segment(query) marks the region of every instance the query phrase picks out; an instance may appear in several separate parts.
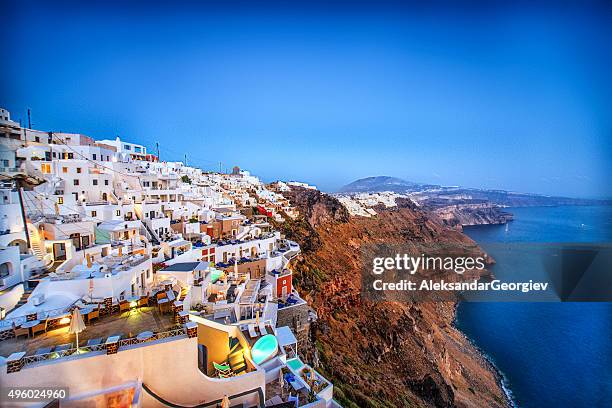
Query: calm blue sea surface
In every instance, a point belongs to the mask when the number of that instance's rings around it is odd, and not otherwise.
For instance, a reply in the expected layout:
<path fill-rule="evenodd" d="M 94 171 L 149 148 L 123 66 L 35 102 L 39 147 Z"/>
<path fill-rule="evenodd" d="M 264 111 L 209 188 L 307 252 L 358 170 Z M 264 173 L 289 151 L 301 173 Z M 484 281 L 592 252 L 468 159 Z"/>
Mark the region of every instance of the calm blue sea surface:
<path fill-rule="evenodd" d="M 463 303 L 458 306 L 457 325 L 486 353 L 503 374 L 514 401 L 518 407 L 612 407 L 612 303 Z M 594 207 L 566 206 L 560 207 L 510 208 L 516 219 L 507 226 L 478 226 L 465 228 L 466 234 L 479 243 L 504 242 L 612 242 L 612 207 Z"/>

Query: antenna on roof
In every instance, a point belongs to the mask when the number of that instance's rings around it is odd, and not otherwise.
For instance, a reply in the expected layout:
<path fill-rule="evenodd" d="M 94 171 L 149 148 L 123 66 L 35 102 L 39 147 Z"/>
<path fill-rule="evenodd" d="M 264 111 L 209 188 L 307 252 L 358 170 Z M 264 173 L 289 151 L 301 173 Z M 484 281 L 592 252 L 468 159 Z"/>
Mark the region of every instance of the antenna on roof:
<path fill-rule="evenodd" d="M 27 109 L 28 125 L 28 129 L 32 130 L 31 123 L 31 109 L 29 108 Z"/>
<path fill-rule="evenodd" d="M 185 152 L 184 159 L 184 164 L 187 168 L 187 155 Z"/>
<path fill-rule="evenodd" d="M 158 162 L 161 161 L 160 158 L 159 144 L 157 141 L 156 144 L 157 154 Z"/>

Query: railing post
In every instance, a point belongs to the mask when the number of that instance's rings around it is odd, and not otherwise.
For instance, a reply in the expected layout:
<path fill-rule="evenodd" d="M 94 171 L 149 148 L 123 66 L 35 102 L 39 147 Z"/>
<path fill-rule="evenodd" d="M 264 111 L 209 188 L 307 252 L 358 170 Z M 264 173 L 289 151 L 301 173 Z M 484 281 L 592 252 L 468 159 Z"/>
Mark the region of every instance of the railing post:
<path fill-rule="evenodd" d="M 7 367 L 7 373 L 11 373 L 18 372 L 23 368 L 24 364 L 24 357 L 27 352 L 15 352 L 8 357 L 6 361 Z"/>
<path fill-rule="evenodd" d="M 198 326 L 196 322 L 188 321 L 184 326 L 186 330 L 188 337 L 191 338 L 197 337 L 197 332 Z"/>
<path fill-rule="evenodd" d="M 115 354 L 118 352 L 120 336 L 112 336 L 107 339 L 106 343 L 106 354 L 108 355 Z"/>

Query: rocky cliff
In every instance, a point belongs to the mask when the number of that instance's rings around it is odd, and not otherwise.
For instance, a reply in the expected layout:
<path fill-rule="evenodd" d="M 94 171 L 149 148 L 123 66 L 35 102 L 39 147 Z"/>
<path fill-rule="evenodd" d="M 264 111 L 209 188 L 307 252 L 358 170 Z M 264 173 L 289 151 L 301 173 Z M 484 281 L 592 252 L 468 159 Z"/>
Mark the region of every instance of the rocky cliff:
<path fill-rule="evenodd" d="M 472 242 L 459 231 L 445 227 L 438 219 L 408 203 L 370 218 L 352 218 L 337 200 L 318 191 L 294 189 L 287 196 L 301 212 L 301 218 L 278 226 L 290 238 L 301 244 L 303 252 L 293 265 L 296 284 L 300 292 L 317 313 L 318 319 L 310 328 L 310 342 L 299 351 L 304 359 L 315 364 L 335 385 L 335 398 L 346 407 L 501 407 L 508 405 L 494 370 L 454 325 L 455 302 L 418 304 L 414 303 L 373 303 L 360 296 L 361 274 L 360 247 L 365 244 L 384 243 Z"/>
<path fill-rule="evenodd" d="M 505 211 L 498 207 L 487 203 L 482 204 L 463 204 L 451 205 L 431 210 L 442 220 L 445 225 L 461 230 L 463 226 L 491 224 L 505 224 L 513 219 L 513 215 L 509 212 Z"/>

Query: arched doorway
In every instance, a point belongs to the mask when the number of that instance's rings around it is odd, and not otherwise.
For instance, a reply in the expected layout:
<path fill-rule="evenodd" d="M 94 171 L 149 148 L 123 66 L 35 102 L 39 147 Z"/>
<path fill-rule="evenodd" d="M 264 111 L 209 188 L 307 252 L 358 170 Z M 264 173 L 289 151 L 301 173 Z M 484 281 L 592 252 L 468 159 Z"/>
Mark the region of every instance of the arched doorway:
<path fill-rule="evenodd" d="M 12 264 L 9 262 L 5 262 L 1 264 L 0 265 L 0 278 L 4 278 L 10 275 L 12 271 Z"/>
<path fill-rule="evenodd" d="M 24 254 L 28 252 L 27 249 L 27 243 L 23 240 L 19 239 L 15 239 L 9 243 L 9 246 L 18 246 L 21 254 Z"/>

